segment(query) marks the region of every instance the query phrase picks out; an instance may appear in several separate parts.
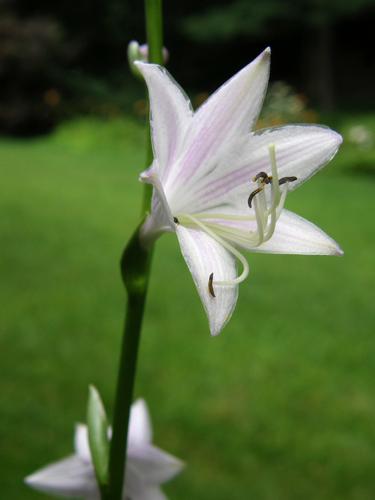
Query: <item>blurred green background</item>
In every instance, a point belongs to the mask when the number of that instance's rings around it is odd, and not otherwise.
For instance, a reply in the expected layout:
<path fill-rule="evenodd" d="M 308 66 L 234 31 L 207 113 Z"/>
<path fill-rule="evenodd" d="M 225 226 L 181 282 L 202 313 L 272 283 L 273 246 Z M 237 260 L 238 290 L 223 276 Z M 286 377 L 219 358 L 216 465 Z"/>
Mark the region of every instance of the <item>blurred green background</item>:
<path fill-rule="evenodd" d="M 369 37 L 373 2 L 350 2 L 345 9 L 336 2 L 305 1 L 294 11 L 288 2 L 266 1 L 237 2 L 208 2 L 203 13 L 198 2 L 180 3 L 165 2 L 167 44 L 171 53 L 170 68 L 198 105 L 208 92 L 273 41 L 273 82 L 259 126 L 289 122 L 320 121 L 343 133 L 345 142 L 339 154 L 326 169 L 288 198 L 286 206 L 320 226 L 346 250 L 343 258 L 263 255 L 249 254 L 251 277 L 241 286 L 238 306 L 232 320 L 218 338 L 209 337 L 208 324 L 174 236 L 165 236 L 157 243 L 140 355 L 136 394 L 148 400 L 155 430 L 154 442 L 187 462 L 186 471 L 164 488 L 171 499 L 240 500 L 316 500 L 373 500 L 375 493 L 375 343 L 374 339 L 375 233 L 371 215 L 375 210 L 375 116 L 370 93 L 372 69 L 367 63 L 371 51 L 363 43 Z M 44 498 L 23 485 L 22 478 L 43 465 L 71 453 L 74 421 L 84 421 L 88 383 L 97 385 L 111 414 L 125 299 L 117 265 L 123 246 L 137 224 L 142 190 L 137 178 L 144 165 L 146 105 L 142 87 L 132 80 L 124 64 L 125 44 L 131 37 L 142 39 L 142 10 L 139 3 L 113 0 L 106 2 L 59 3 L 33 2 L 33 12 L 26 0 L 2 3 L 0 77 L 4 90 L 0 98 L 0 175 L 0 360 L 1 428 L 0 467 L 1 498 L 16 500 Z M 363 25 L 363 31 L 341 51 L 345 30 Z M 313 72 L 320 60 L 324 69 Z"/>

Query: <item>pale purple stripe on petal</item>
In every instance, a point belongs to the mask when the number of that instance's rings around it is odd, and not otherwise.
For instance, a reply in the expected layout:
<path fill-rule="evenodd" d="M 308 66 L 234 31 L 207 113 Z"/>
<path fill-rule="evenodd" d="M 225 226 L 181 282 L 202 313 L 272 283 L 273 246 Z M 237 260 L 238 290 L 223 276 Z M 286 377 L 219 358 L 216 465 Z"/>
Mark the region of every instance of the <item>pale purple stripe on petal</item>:
<path fill-rule="evenodd" d="M 225 149 L 225 143 L 229 142 L 235 137 L 247 134 L 257 119 L 264 97 L 268 81 L 270 52 L 268 48 L 257 58 L 239 72 L 215 92 L 195 113 L 192 124 L 184 145 L 187 149 L 174 169 L 174 174 L 169 180 L 168 184 L 177 184 L 181 186 L 192 176 L 196 177 L 198 169 L 200 177 L 211 168 L 211 161 L 217 158 L 221 150 Z"/>
<path fill-rule="evenodd" d="M 271 168 L 267 144 L 275 144 L 277 164 L 279 177 L 296 175 L 297 181 L 290 184 L 290 189 L 293 190 L 328 162 L 336 152 L 341 142 L 341 138 L 338 134 L 327 128 L 318 126 L 305 126 L 288 126 L 271 129 L 249 137 L 248 142 L 244 144 L 242 154 L 243 158 L 241 166 L 241 158 L 237 159 L 237 168 L 232 165 L 232 170 L 228 172 L 229 168 L 222 164 L 215 170 L 195 189 L 194 196 L 197 200 L 204 201 L 204 206 L 209 207 L 212 203 L 216 204 L 232 191 L 243 184 L 248 185 L 249 193 L 252 188 L 251 181 L 256 172 L 264 171 L 270 174 Z"/>

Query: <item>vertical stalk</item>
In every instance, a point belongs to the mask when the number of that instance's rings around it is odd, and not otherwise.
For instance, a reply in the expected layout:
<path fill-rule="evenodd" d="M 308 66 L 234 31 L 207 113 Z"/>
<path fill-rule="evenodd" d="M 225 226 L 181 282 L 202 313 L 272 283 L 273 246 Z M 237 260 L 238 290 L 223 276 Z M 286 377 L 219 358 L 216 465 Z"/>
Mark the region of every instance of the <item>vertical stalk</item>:
<path fill-rule="evenodd" d="M 126 458 L 129 417 L 135 379 L 141 330 L 147 293 L 152 253 L 152 248 L 148 249 L 143 248 L 139 239 L 139 227 L 138 227 L 124 250 L 121 262 L 121 272 L 128 297 L 116 390 L 113 423 L 113 432 L 111 441 L 109 463 L 109 483 L 101 497 L 106 500 L 121 500 L 124 483 L 124 474 L 126 466 Z M 162 64 L 163 60 L 162 49 L 162 0 L 145 0 L 146 28 L 150 62 Z M 141 215 L 143 220 L 150 207 L 151 193 L 150 186 L 145 185 Z M 150 135 L 150 129 L 148 125 L 147 131 L 148 135 L 146 165 L 150 165 L 153 156 Z"/>
<path fill-rule="evenodd" d="M 162 0 L 145 0 L 146 30 L 146 34 L 149 53 L 149 62 L 162 65 L 163 63 L 163 35 L 162 12 Z M 144 185 L 143 203 L 142 207 L 144 215 L 149 209 L 152 193 L 152 189 L 151 185 Z M 150 166 L 153 158 L 150 130 L 150 126 L 148 121 L 147 128 L 147 150 L 146 167 Z"/>
<path fill-rule="evenodd" d="M 163 47 L 163 37 L 162 14 L 162 0 L 145 0 L 146 29 L 147 42 L 149 51 L 149 62 L 162 65 L 163 63 L 163 55 L 162 51 Z"/>

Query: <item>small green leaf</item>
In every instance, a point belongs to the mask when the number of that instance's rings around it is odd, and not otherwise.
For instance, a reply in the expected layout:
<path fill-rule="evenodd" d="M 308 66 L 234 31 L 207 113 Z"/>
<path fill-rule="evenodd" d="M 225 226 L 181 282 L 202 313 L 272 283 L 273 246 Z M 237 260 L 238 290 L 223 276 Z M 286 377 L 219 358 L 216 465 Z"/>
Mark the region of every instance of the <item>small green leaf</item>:
<path fill-rule="evenodd" d="M 91 454 L 94 467 L 97 479 L 100 486 L 104 486 L 108 484 L 109 443 L 108 432 L 108 423 L 106 414 L 103 403 L 97 390 L 95 387 L 90 385 L 89 388 L 89 395 L 87 411 L 88 435 Z"/>

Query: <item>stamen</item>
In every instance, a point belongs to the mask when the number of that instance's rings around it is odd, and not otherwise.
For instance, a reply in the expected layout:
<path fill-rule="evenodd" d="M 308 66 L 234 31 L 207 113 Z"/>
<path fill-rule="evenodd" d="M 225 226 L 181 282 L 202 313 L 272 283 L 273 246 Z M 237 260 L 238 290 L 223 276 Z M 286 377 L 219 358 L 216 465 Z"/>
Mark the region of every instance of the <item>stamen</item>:
<path fill-rule="evenodd" d="M 271 182 L 272 178 L 269 177 L 268 174 L 263 171 L 261 171 L 253 177 L 252 181 L 255 182 L 256 182 L 259 180 L 263 181 L 262 182 L 267 184 Z"/>
<path fill-rule="evenodd" d="M 261 192 L 264 188 L 263 186 L 262 186 L 258 188 L 251 193 L 248 199 L 248 204 L 249 208 L 252 208 L 252 201 L 257 194 Z"/>
<path fill-rule="evenodd" d="M 210 294 L 214 299 L 216 296 L 214 292 L 213 283 L 213 278 L 214 274 L 212 272 L 209 277 L 208 284 L 208 289 Z"/>
<path fill-rule="evenodd" d="M 278 204 L 275 200 L 280 197 L 278 197 L 278 193 L 276 193 L 276 189 L 275 184 L 272 184 L 272 202 L 268 215 L 268 210 L 267 213 L 267 224 L 269 215 L 271 216 L 270 220 L 264 235 L 263 242 L 265 242 L 269 240 L 272 236 L 274 232 L 276 226 L 277 218 L 277 208 Z"/>
<path fill-rule="evenodd" d="M 288 190 L 286 189 L 284 189 L 281 194 L 280 202 L 279 203 L 276 210 L 276 219 L 278 219 L 284 206 L 287 194 L 288 194 Z"/>
<path fill-rule="evenodd" d="M 287 189 L 282 192 L 279 187 L 284 184 L 297 180 L 295 176 L 287 177 L 283 177 L 279 181 L 276 160 L 275 144 L 268 145 L 270 159 L 272 175 L 270 176 L 264 172 L 259 172 L 252 180 L 258 182 L 258 188 L 251 193 L 248 199 L 249 208 L 252 208 L 252 203 L 255 197 L 255 204 L 254 208 L 256 217 L 258 237 L 257 246 L 271 238 L 275 229 L 277 220 L 283 207 L 287 193 Z M 271 204 L 268 208 L 265 194 L 265 186 L 271 184 Z"/>
<path fill-rule="evenodd" d="M 250 214 L 246 215 L 240 215 L 216 213 L 194 213 L 194 217 L 198 219 L 216 219 L 234 221 L 234 220 L 243 221 L 254 221 L 255 219 L 255 215 Z"/>
<path fill-rule="evenodd" d="M 276 209 L 279 203 L 280 199 L 280 192 L 278 180 L 278 175 L 276 162 L 276 158 L 275 145 L 271 143 L 268 148 L 269 152 L 271 167 L 273 182 L 271 187 L 272 199 L 270 208 L 266 210 L 266 225 L 267 225 L 264 236 L 263 242 L 268 241 L 272 236 L 274 232 L 276 224 L 277 218 Z M 269 215 L 271 218 L 268 224 Z"/>
<path fill-rule="evenodd" d="M 254 197 L 262 191 L 263 191 L 265 185 L 271 184 L 272 182 L 273 177 L 268 175 L 265 171 L 261 171 L 253 177 L 252 181 L 254 182 L 258 182 L 259 187 L 251 193 L 248 199 L 248 202 L 249 208 L 252 208 L 252 201 Z"/>
<path fill-rule="evenodd" d="M 247 262 L 244 256 L 235 248 L 200 221 L 193 216 L 189 214 L 180 215 L 180 219 L 185 218 L 190 219 L 194 224 L 198 226 L 205 232 L 220 244 L 240 261 L 243 267 L 241 275 L 231 280 L 213 281 L 213 273 L 210 274 L 208 282 L 208 286 L 210 294 L 214 296 L 211 292 L 214 292 L 213 285 L 218 286 L 234 286 L 240 283 L 246 279 L 249 273 L 249 267 Z"/>
<path fill-rule="evenodd" d="M 255 200 L 255 212 L 256 216 L 257 226 L 258 239 L 255 246 L 259 246 L 263 241 L 264 237 L 264 224 L 262 215 L 262 211 L 260 207 L 259 199 L 257 197 Z"/>
<path fill-rule="evenodd" d="M 289 176 L 291 177 L 284 177 L 279 180 L 279 186 L 289 182 L 293 182 L 297 180 L 297 177 L 293 176 Z"/>
<path fill-rule="evenodd" d="M 192 215 L 185 213 L 180 213 L 173 219 L 176 224 L 181 224 L 187 227 L 198 227 L 210 236 L 241 262 L 243 269 L 240 275 L 232 279 L 215 281 L 213 271 L 208 277 L 208 291 L 211 297 L 216 298 L 214 286 L 234 286 L 245 280 L 249 273 L 249 266 L 244 256 L 233 246 L 228 242 L 247 247 L 257 247 L 271 238 L 274 233 L 277 221 L 283 208 L 288 191 L 288 183 L 296 181 L 298 177 L 290 176 L 279 179 L 277 170 L 275 145 L 271 143 L 268 147 L 269 152 L 272 176 L 261 170 L 252 180 L 258 184 L 258 188 L 249 194 L 248 205 L 251 209 L 254 201 L 254 209 L 250 215 L 244 215 L 212 213 L 199 213 Z M 238 227 L 224 224 L 226 220 L 233 222 L 238 221 L 256 221 L 256 230 L 247 231 Z M 265 189 L 267 184 L 271 186 L 271 200 L 267 202 Z M 285 184 L 283 190 L 279 187 Z"/>
<path fill-rule="evenodd" d="M 275 144 L 271 143 L 273 144 L 269 144 L 268 148 L 269 152 L 271 166 L 272 174 L 273 179 L 275 184 L 278 184 L 278 174 L 277 170 L 276 159 Z"/>
<path fill-rule="evenodd" d="M 214 223 L 208 223 L 207 227 L 213 231 L 218 235 L 226 240 L 242 246 L 245 245 L 247 248 L 251 243 L 251 247 L 257 247 L 259 239 L 257 231 L 249 231 L 251 232 L 245 230 Z"/>

